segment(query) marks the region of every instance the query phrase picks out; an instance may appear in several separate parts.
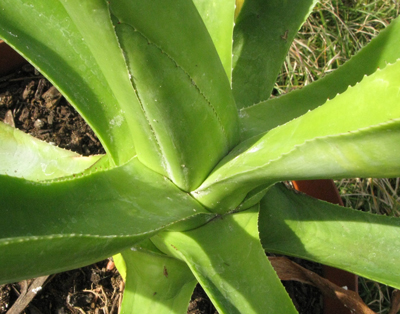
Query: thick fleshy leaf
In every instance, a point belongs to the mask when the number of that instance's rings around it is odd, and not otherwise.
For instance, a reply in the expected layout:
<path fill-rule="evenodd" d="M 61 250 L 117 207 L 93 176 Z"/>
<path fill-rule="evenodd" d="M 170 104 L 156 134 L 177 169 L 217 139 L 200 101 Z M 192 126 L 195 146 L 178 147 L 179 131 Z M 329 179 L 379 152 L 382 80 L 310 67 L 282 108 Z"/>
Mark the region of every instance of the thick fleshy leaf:
<path fill-rule="evenodd" d="M 212 301 L 219 313 L 233 314 L 246 313 L 297 313 L 291 301 L 262 249 L 258 235 L 257 221 L 258 217 L 258 205 L 249 210 L 231 215 L 220 216 L 202 227 L 186 232 L 162 232 L 151 239 L 160 249 L 185 261 Z"/>
<path fill-rule="evenodd" d="M 22 177 L 28 180 L 47 180 L 74 174 L 81 172 L 94 164 L 102 157 L 101 155 L 86 157 L 81 156 L 78 154 L 68 150 L 62 149 L 39 140 L 21 131 L 0 122 L 0 174 L 18 177 Z"/>
<path fill-rule="evenodd" d="M 110 157 L 110 161 L 118 165 L 126 162 L 134 156 L 133 132 L 132 128 L 136 125 L 135 118 L 140 107 L 129 78 L 122 52 L 119 48 L 109 13 L 107 2 L 102 0 L 75 1 L 57 0 L 48 1 L 44 0 L 6 0 L 1 2 L 0 19 L 0 36 L 18 51 L 47 77 L 62 93 L 90 125 L 99 138 Z"/>
<path fill-rule="evenodd" d="M 301 0 L 291 1 L 271 0 L 267 1 L 261 0 L 246 0 L 243 5 L 235 23 L 233 42 L 233 71 L 232 84 L 234 96 L 239 109 L 267 100 L 270 96 L 275 81 L 291 43 L 294 37 L 318 0 Z"/>
<path fill-rule="evenodd" d="M 77 177 L 72 179 L 41 183 L 0 175 L 1 204 L 0 215 L 0 266 L 0 282 L 8 282 L 79 267 L 112 255 L 152 235 L 156 232 L 174 223 L 206 212 L 198 203 L 164 177 L 150 170 L 135 158 L 125 165 L 114 169 Z"/>
<path fill-rule="evenodd" d="M 265 185 L 284 180 L 316 179 L 354 177 L 391 177 L 400 175 L 399 153 L 400 129 L 400 61 L 396 63 L 376 72 L 372 75 L 364 78 L 361 82 L 322 106 L 280 127 L 275 128 L 263 136 L 253 137 L 236 147 L 220 164 L 197 191 L 193 193 L 204 205 L 222 212 L 237 207 L 248 192 L 261 185 Z"/>
<path fill-rule="evenodd" d="M 333 98 L 339 93 L 343 93 L 349 86 L 353 86 L 357 83 L 361 81 L 364 75 L 369 75 L 375 72 L 378 68 L 383 69 L 388 64 L 396 62 L 400 57 L 400 18 L 397 18 L 384 30 L 357 54 L 343 65 L 333 72 L 303 88 L 278 97 L 241 110 L 239 114 L 241 125 L 242 138 L 246 139 L 251 137 L 268 131 L 273 128 L 283 124 L 312 110 L 325 103 L 327 99 Z"/>
<path fill-rule="evenodd" d="M 126 58 L 133 83 L 143 111 L 152 133 L 154 148 L 147 149 L 147 139 L 135 142 L 139 160 L 154 170 L 167 176 L 182 189 L 188 191 L 198 187 L 215 165 L 238 141 L 238 116 L 228 80 L 212 41 L 196 8 L 192 2 L 184 0 L 170 2 L 167 7 L 163 1 L 135 1 L 122 0 L 111 2 L 111 8 L 116 21 L 116 31 Z"/>
<path fill-rule="evenodd" d="M 130 313 L 155 314 L 153 313 L 166 314 L 172 313 L 181 314 L 186 314 L 190 299 L 197 282 L 190 270 L 184 262 L 168 256 L 161 253 L 159 254 L 134 248 L 121 252 L 121 259 L 117 260 L 119 265 L 124 264 L 124 272 L 126 277 L 124 293 L 120 313 Z"/>
<path fill-rule="evenodd" d="M 358 211 L 324 202 L 289 190 L 280 184 L 271 188 L 262 200 L 259 221 L 260 237 L 264 248 L 268 251 L 307 259 L 346 270 L 364 277 L 396 287 L 400 289 L 400 275 L 398 271 L 398 262 L 400 258 L 400 218 L 380 216 Z"/>
<path fill-rule="evenodd" d="M 151 242 L 150 238 L 140 242 L 140 244 L 138 244 L 130 248 L 133 252 L 138 250 L 149 253 L 165 255 Z M 127 270 L 127 266 L 124 258 L 121 253 L 119 253 L 113 256 L 113 260 L 123 280 L 126 281 Z"/>
<path fill-rule="evenodd" d="M 199 0 L 192 0 L 196 7 L 204 22 L 216 48 L 230 82 L 231 81 L 232 71 L 232 41 L 234 22 L 235 0 L 213 0 L 209 1 Z"/>
<path fill-rule="evenodd" d="M 113 255 L 113 258 L 112 256 L 115 265 L 119 273 L 124 281 L 125 283 L 126 279 L 126 274 L 127 270 L 126 269 L 126 265 L 125 261 L 120 253 Z"/>

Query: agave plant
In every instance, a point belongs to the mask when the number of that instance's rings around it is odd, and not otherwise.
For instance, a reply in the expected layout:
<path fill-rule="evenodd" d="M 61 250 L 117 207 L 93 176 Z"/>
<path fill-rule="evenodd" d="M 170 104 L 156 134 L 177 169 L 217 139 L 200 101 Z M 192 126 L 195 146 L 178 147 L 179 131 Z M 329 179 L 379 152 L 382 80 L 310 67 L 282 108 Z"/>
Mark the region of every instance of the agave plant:
<path fill-rule="evenodd" d="M 235 1 L 176 0 L 166 3 L 160 0 L 2 0 L 0 4 L 0 36 L 26 58 L 54 84 L 94 130 L 106 151 L 105 155 L 84 157 L 37 140 L 4 124 L 0 124 L 0 282 L 4 283 L 84 266 L 121 252 L 115 259 L 126 281 L 122 313 L 185 313 L 195 284 L 200 283 L 220 313 L 297 313 L 265 254 L 266 251 L 300 257 L 344 269 L 374 280 L 399 288 L 400 220 L 356 211 L 316 200 L 287 189 L 279 183 L 283 180 L 358 177 L 391 177 L 400 175 L 400 61 L 400 20 L 396 20 L 350 61 L 323 79 L 283 96 L 269 99 L 275 80 L 293 38 L 317 0 L 246 0 L 235 5 Z"/>

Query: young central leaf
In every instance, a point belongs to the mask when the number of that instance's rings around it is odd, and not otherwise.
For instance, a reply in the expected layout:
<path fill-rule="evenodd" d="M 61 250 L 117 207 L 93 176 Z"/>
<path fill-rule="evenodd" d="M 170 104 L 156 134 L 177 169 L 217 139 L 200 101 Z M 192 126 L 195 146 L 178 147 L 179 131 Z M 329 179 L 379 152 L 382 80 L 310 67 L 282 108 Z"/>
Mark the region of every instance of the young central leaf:
<path fill-rule="evenodd" d="M 183 190 L 190 191 L 198 187 L 218 162 L 235 144 L 238 138 L 238 116 L 228 80 L 215 48 L 205 26 L 193 3 L 185 1 L 177 1 L 168 6 L 168 10 L 157 10 L 155 2 L 139 1 L 121 1 L 117 4 L 111 3 L 111 12 L 118 21 L 115 28 L 118 39 L 125 56 L 132 83 L 140 103 L 143 116 L 147 122 L 146 129 L 152 130 L 147 135 L 135 140 L 135 145 L 139 160 L 154 170 L 167 176 Z M 161 0 L 158 5 L 163 5 Z"/>
<path fill-rule="evenodd" d="M 199 184 L 198 179 L 203 179 L 207 167 L 213 166 L 218 160 L 215 155 L 211 156 L 211 152 L 217 149 L 227 150 L 226 132 L 209 101 L 188 74 L 169 56 L 159 48 L 150 42 L 141 34 L 128 25 L 122 24 L 117 27 L 117 32 L 122 46 L 125 52 L 132 78 L 131 78 L 142 106 L 143 111 L 154 134 L 154 139 L 158 147 L 162 165 L 169 177 L 182 188 L 189 190 L 191 186 Z M 144 164 L 147 161 L 145 156 Z"/>

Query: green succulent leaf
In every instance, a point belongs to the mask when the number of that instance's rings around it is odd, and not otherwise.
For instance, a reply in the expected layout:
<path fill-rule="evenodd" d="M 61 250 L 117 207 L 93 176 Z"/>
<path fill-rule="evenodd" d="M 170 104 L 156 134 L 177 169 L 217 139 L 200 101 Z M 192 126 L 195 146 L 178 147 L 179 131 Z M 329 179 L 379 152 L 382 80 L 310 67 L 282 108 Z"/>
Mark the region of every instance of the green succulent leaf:
<path fill-rule="evenodd" d="M 111 8 L 117 22 L 116 31 L 126 58 L 132 81 L 143 111 L 154 138 L 155 149 L 147 149 L 145 141 L 135 143 L 139 159 L 151 168 L 167 176 L 182 189 L 188 191 L 198 187 L 215 165 L 238 141 L 238 116 L 228 80 L 212 41 L 194 4 L 185 0 L 171 2 L 166 8 L 164 1 L 123 1 L 111 2 Z"/>
<path fill-rule="evenodd" d="M 216 1 L 192 0 L 196 7 L 204 22 L 216 48 L 228 78 L 231 82 L 232 70 L 232 43 L 233 29 L 234 25 L 233 20 L 235 9 L 235 0 L 220 0 Z"/>
<path fill-rule="evenodd" d="M 349 86 L 353 86 L 362 80 L 365 75 L 370 75 L 378 69 L 383 69 L 388 64 L 396 62 L 400 57 L 400 18 L 397 18 L 385 29 L 357 54 L 336 70 L 322 78 L 302 88 L 276 98 L 242 109 L 239 114 L 241 126 L 241 134 L 243 139 L 247 139 L 270 130 L 304 114 L 316 108 L 326 102 L 327 99 L 332 99 L 338 94 L 343 93 Z"/>
<path fill-rule="evenodd" d="M 232 314 L 247 313 L 297 313 L 291 301 L 262 249 L 258 235 L 257 223 L 258 215 L 258 205 L 249 210 L 232 215 L 220 216 L 202 227 L 186 232 L 162 232 L 151 239 L 163 251 L 185 261 L 220 313 Z"/>
<path fill-rule="evenodd" d="M 126 282 L 126 272 L 127 274 L 126 264 L 124 259 L 120 252 L 119 253 L 112 256 L 113 260 L 116 267 L 124 282 Z"/>
<path fill-rule="evenodd" d="M 0 263 L 2 267 L 0 271 L 0 283 L 8 282 L 79 267 L 107 257 L 129 247 L 153 235 L 158 231 L 175 223 L 197 215 L 207 215 L 207 211 L 188 195 L 180 190 L 167 179 L 144 166 L 135 158 L 125 165 L 106 171 L 99 169 L 97 173 L 72 179 L 40 183 L 0 175 L 1 204 L 0 219 Z"/>
<path fill-rule="evenodd" d="M 259 0 L 245 0 L 237 19 L 236 17 L 233 39 L 233 65 L 232 84 L 233 92 L 237 105 L 239 109 L 244 108 L 268 99 L 269 98 L 277 76 L 291 43 L 300 27 L 304 22 L 314 6 L 319 1 L 315 0 L 303 0 L 291 1 L 271 0 L 267 1 Z"/>
<path fill-rule="evenodd" d="M 217 211 L 225 211 L 237 207 L 248 192 L 261 185 L 269 185 L 282 180 L 293 180 L 355 177 L 391 177 L 400 175 L 399 153 L 400 129 L 400 75 L 400 61 L 376 72 L 342 94 L 329 101 L 324 105 L 282 126 L 278 127 L 263 135 L 251 138 L 237 146 L 221 163 L 193 195 L 206 206 Z"/>
<path fill-rule="evenodd" d="M 138 101 L 132 87 L 122 53 L 118 45 L 106 1 L 101 0 L 79 1 L 53 0 L 50 5 L 48 0 L 6 0 L 1 3 L 0 18 L 0 36 L 20 53 L 46 76 L 62 93 L 84 118 L 92 128 L 110 156 L 110 161 L 118 165 L 123 164 L 133 157 L 135 153 L 133 140 L 136 112 Z"/>
<path fill-rule="evenodd" d="M 400 256 L 399 250 L 395 249 L 400 245 L 400 218 L 375 215 L 327 203 L 287 189 L 282 185 L 278 185 L 271 188 L 262 200 L 259 221 L 260 237 L 265 251 L 299 257 L 346 270 L 364 277 L 398 288 L 400 287 L 400 276 L 397 270 Z"/>
<path fill-rule="evenodd" d="M 166 9 L 162 2 L 158 4 L 141 1 L 114 1 L 110 4 L 103 0 L 78 1 L 54 0 L 51 6 L 43 1 L 7 1 L 2 4 L 0 35 L 20 52 L 52 81 L 83 116 L 95 131 L 110 156 L 110 161 L 119 166 L 134 156 L 136 146 L 139 159 L 152 169 L 171 178 L 182 189 L 191 190 L 197 187 L 214 166 L 237 142 L 239 136 L 237 114 L 228 79 L 209 34 L 194 4 L 186 1 L 175 2 Z M 117 28 L 120 39 L 116 36 L 113 23 L 121 23 Z M 37 31 L 33 25 L 41 25 L 47 32 Z M 127 46 L 135 49 L 126 51 Z M 109 9 L 112 5 L 112 16 Z"/>
<path fill-rule="evenodd" d="M 127 283 L 121 313 L 185 313 L 196 281 L 200 282 L 220 313 L 297 313 L 265 254 L 265 250 L 301 257 L 341 268 L 399 288 L 400 275 L 396 275 L 399 256 L 400 219 L 374 216 L 318 201 L 275 184 L 281 180 L 381 176 L 400 176 L 400 49 L 400 19 L 394 22 L 352 60 L 327 77 L 299 91 L 267 102 L 278 73 L 295 34 L 318 0 L 253 0 L 239 1 L 235 12 L 235 0 L 178 0 L 167 3 L 161 0 L 3 0 L 0 6 L 0 37 L 14 47 L 50 79 L 95 131 L 107 152 L 105 156 L 82 157 L 40 141 L 0 123 L 0 284 L 84 266 L 122 251 L 114 260 Z"/>
<path fill-rule="evenodd" d="M 103 156 L 100 155 L 85 157 L 78 154 L 49 144 L 39 140 L 19 130 L 0 122 L 0 174 L 16 177 L 23 177 L 24 179 L 37 181 L 46 180 L 62 177 L 76 173 L 80 173 L 94 164 Z"/>
<path fill-rule="evenodd" d="M 121 268 L 125 268 L 123 272 L 126 276 L 123 300 L 120 311 L 120 313 L 137 313 L 150 314 L 157 313 L 161 314 L 166 313 L 171 313 L 182 314 L 187 312 L 189 302 L 195 286 L 197 282 L 190 270 L 184 262 L 160 253 L 139 250 L 135 248 L 123 251 L 117 261 Z"/>
<path fill-rule="evenodd" d="M 149 237 L 148 239 L 142 241 L 138 244 L 132 247 L 131 250 L 133 251 L 137 251 L 139 250 L 146 253 L 153 254 L 164 255 L 152 242 Z M 117 268 L 119 273 L 124 281 L 126 282 L 127 268 L 127 266 L 124 258 L 121 253 L 119 253 L 115 255 L 114 254 L 113 259 L 114 263 Z"/>

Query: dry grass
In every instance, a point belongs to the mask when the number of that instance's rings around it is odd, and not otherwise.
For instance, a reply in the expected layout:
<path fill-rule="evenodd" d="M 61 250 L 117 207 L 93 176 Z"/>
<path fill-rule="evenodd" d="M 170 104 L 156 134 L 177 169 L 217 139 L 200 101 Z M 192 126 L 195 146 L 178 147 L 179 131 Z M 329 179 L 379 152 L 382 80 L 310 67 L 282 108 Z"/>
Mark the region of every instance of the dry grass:
<path fill-rule="evenodd" d="M 390 179 L 374 179 L 370 178 L 366 179 L 345 179 L 337 182 L 337 185 L 341 193 L 345 206 L 377 214 L 381 214 L 389 216 L 400 217 L 400 178 Z"/>
<path fill-rule="evenodd" d="M 391 20 L 399 15 L 400 9 L 400 2 L 391 0 L 367 0 L 361 1 L 349 0 L 345 1 L 331 0 L 322 0 L 316 7 L 299 32 L 290 49 L 289 53 L 278 77 L 275 88 L 278 95 L 306 85 L 314 81 L 337 68 L 356 53 L 384 28 L 389 24 Z"/>

